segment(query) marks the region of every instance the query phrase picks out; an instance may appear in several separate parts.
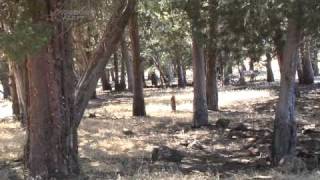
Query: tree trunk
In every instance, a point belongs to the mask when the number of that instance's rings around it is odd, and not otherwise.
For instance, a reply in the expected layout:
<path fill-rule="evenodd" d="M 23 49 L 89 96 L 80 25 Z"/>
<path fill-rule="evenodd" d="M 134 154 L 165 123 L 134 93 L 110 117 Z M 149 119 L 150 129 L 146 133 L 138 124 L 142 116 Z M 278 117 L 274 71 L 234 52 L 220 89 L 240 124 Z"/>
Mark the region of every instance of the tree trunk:
<path fill-rule="evenodd" d="M 274 165 L 278 165 L 280 160 L 286 156 L 294 156 L 296 147 L 297 127 L 295 116 L 295 76 L 297 64 L 295 56 L 297 55 L 297 49 L 299 42 L 299 31 L 295 22 L 290 18 L 288 22 L 287 36 L 287 40 L 284 47 L 283 54 L 283 62 L 281 62 L 281 77 L 280 90 L 279 101 L 277 105 L 276 111 L 276 115 L 274 125 L 274 129 L 272 145 L 272 160 Z"/>
<path fill-rule="evenodd" d="M 299 48 L 297 51 L 297 55 L 295 56 L 297 63 L 297 72 L 299 84 L 303 84 L 303 70 L 301 57 L 301 53 L 299 53 Z"/>
<path fill-rule="evenodd" d="M 184 82 L 183 66 L 182 68 L 180 57 L 177 57 L 176 59 L 177 65 L 177 69 L 178 83 L 178 87 L 181 88 L 185 88 L 186 84 L 185 80 Z"/>
<path fill-rule="evenodd" d="M 274 82 L 275 80 L 274 81 L 274 76 L 272 68 L 272 58 L 270 53 L 268 53 L 266 54 L 267 60 L 265 61 L 267 61 L 266 65 L 267 73 L 267 82 Z"/>
<path fill-rule="evenodd" d="M 110 82 L 110 77 L 109 70 L 106 70 L 106 71 L 102 73 L 101 78 L 102 87 L 104 91 L 110 90 L 111 92 L 112 88 Z"/>
<path fill-rule="evenodd" d="M 308 40 L 304 43 L 304 46 L 301 52 L 302 54 L 302 60 L 303 78 L 303 84 L 313 84 L 314 82 L 314 73 L 311 60 L 310 43 Z"/>
<path fill-rule="evenodd" d="M 142 60 L 140 56 L 139 31 L 138 22 L 137 18 L 138 18 L 137 12 L 136 12 L 130 17 L 129 24 L 129 28 L 132 47 L 133 65 L 134 88 L 133 91 L 134 96 L 133 97 L 133 116 L 146 116 L 145 106 L 143 90 L 143 77 L 144 77 L 142 65 Z"/>
<path fill-rule="evenodd" d="M 16 84 L 13 70 L 12 63 L 9 63 L 9 69 L 10 91 L 12 103 L 12 111 L 15 118 L 20 121 L 20 114 L 19 101 L 18 97 Z"/>
<path fill-rule="evenodd" d="M 242 85 L 246 85 L 245 74 L 246 67 L 245 66 L 243 62 L 242 62 L 240 67 L 239 68 L 239 76 L 240 74 L 239 80 L 239 84 Z"/>
<path fill-rule="evenodd" d="M 201 40 L 202 38 L 200 14 L 200 1 L 196 0 L 191 0 L 190 9 L 189 14 L 192 20 L 191 24 L 192 32 L 192 54 L 193 76 L 194 89 L 193 112 L 193 126 L 197 128 L 198 127 L 204 126 L 208 125 L 208 113 L 206 95 L 206 85 L 205 64 L 203 54 L 203 49 Z"/>
<path fill-rule="evenodd" d="M 125 62 L 127 72 L 127 76 L 128 90 L 132 92 L 133 92 L 133 68 L 132 70 L 133 66 L 132 61 L 129 57 L 127 44 L 125 40 L 124 41 L 124 37 L 121 42 L 121 48 L 122 56 Z"/>
<path fill-rule="evenodd" d="M 208 47 L 209 47 L 208 51 L 207 72 L 207 87 L 206 91 L 207 95 L 207 100 L 208 108 L 209 110 L 218 111 L 218 93 L 217 72 L 217 61 L 216 42 L 215 42 L 217 31 L 217 20 L 218 22 L 217 16 L 216 10 L 217 12 L 218 2 L 217 0 L 210 0 L 209 2 L 210 16 L 209 37 L 208 42 L 209 40 Z"/>
<path fill-rule="evenodd" d="M 29 5 L 37 5 L 39 11 L 33 11 L 33 21 L 36 23 L 44 23 L 52 25 L 53 29 L 53 33 L 47 46 L 43 47 L 41 51 L 27 60 L 27 71 L 29 83 L 28 88 L 29 92 L 28 97 L 28 101 L 27 142 L 25 148 L 25 161 L 30 176 L 29 179 L 69 179 L 70 176 L 79 174 L 78 155 L 78 146 L 77 129 L 79 125 L 85 109 L 101 75 L 110 57 L 114 52 L 130 16 L 135 5 L 135 0 L 124 1 L 113 1 L 114 5 L 117 5 L 108 25 L 104 35 L 102 41 L 95 52 L 92 60 L 88 68 L 79 82 L 75 91 L 75 77 L 73 73 L 73 62 L 71 57 L 70 31 L 62 19 L 62 14 L 56 13 L 62 10 L 63 1 L 57 1 L 33 2 Z M 41 18 L 39 17 L 51 17 L 49 18 Z"/>
<path fill-rule="evenodd" d="M 313 42 L 311 50 L 312 56 L 312 64 L 314 72 L 314 76 L 319 76 L 320 74 L 319 67 L 318 62 L 319 64 L 318 59 L 318 50 L 316 46 L 315 48 L 315 43 L 317 42 Z"/>
<path fill-rule="evenodd" d="M 119 75 L 119 71 L 118 60 L 118 54 L 116 53 L 114 53 L 114 79 L 115 91 L 120 91 Z"/>
<path fill-rule="evenodd" d="M 125 68 L 126 68 L 125 66 L 126 60 L 124 56 L 122 55 L 121 65 L 120 80 L 120 90 L 123 91 L 126 89 L 126 77 L 125 79 L 126 73 Z"/>
<path fill-rule="evenodd" d="M 3 98 L 5 99 L 9 99 L 10 97 L 10 93 L 9 76 L 9 67 L 7 62 L 3 61 L 1 62 L 0 63 L 0 80 L 3 90 L 2 95 L 3 93 Z"/>
<path fill-rule="evenodd" d="M 224 85 L 230 85 L 231 81 L 231 78 L 230 78 L 233 73 L 232 65 L 231 62 L 227 62 L 225 67 L 224 70 Z"/>

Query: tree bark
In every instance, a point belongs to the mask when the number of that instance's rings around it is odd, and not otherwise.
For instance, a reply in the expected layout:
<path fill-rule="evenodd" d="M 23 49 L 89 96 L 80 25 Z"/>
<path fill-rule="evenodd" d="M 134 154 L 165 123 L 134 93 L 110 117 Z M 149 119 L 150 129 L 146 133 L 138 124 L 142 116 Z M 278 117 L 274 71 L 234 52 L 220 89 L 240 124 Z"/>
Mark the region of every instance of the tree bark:
<path fill-rule="evenodd" d="M 115 6 L 115 10 L 110 20 L 104 35 L 102 41 L 93 55 L 88 68 L 79 82 L 75 91 L 75 77 L 73 73 L 73 62 L 71 57 L 70 30 L 62 19 L 62 15 L 55 13 L 62 10 L 63 0 L 54 1 L 37 2 L 33 2 L 29 5 L 37 5 L 38 8 L 33 12 L 33 22 L 49 24 L 53 27 L 53 32 L 49 43 L 36 55 L 28 57 L 27 64 L 27 75 L 29 82 L 28 88 L 29 92 L 27 98 L 28 103 L 27 134 L 27 142 L 25 148 L 25 161 L 30 176 L 29 179 L 68 179 L 70 176 L 79 174 L 77 129 L 86 107 L 101 75 L 110 57 L 114 52 L 130 16 L 136 1 L 132 0 L 127 1 L 123 0 L 112 1 Z M 40 18 L 42 17 L 51 17 L 49 18 Z"/>
<path fill-rule="evenodd" d="M 267 82 L 274 82 L 275 80 L 274 81 L 274 76 L 272 68 L 272 58 L 270 53 L 268 53 L 266 54 L 267 60 L 265 61 L 267 61 L 266 65 L 267 73 Z"/>
<path fill-rule="evenodd" d="M 281 159 L 286 156 L 294 156 L 296 147 L 297 127 L 295 116 L 295 76 L 297 64 L 295 56 L 297 55 L 297 48 L 299 43 L 300 37 L 299 39 L 300 34 L 295 21 L 290 18 L 288 22 L 287 36 L 287 40 L 284 47 L 283 52 L 283 60 L 281 63 L 281 76 L 280 91 L 279 100 L 276 109 L 276 115 L 274 124 L 274 128 L 272 146 L 272 161 L 274 165 L 278 165 Z"/>
<path fill-rule="evenodd" d="M 302 60 L 303 78 L 303 84 L 313 84 L 314 82 L 314 73 L 312 65 L 311 57 L 310 46 L 310 41 L 308 40 L 306 40 L 303 47 L 301 52 L 302 54 Z"/>
<path fill-rule="evenodd" d="M 183 68 L 182 66 L 180 57 L 176 57 L 177 69 L 178 83 L 178 87 L 181 88 L 185 88 L 186 84 L 185 80 L 184 79 Z"/>
<path fill-rule="evenodd" d="M 208 46 L 209 47 L 208 51 L 207 72 L 207 99 L 208 109 L 213 111 L 217 111 L 219 110 L 218 105 L 218 93 L 217 74 L 217 63 L 216 42 L 215 42 L 217 31 L 217 20 L 218 22 L 217 16 L 216 10 L 217 12 L 218 2 L 217 0 L 210 0 L 209 3 L 210 14 L 210 18 Z"/>
<path fill-rule="evenodd" d="M 13 70 L 12 63 L 9 63 L 9 77 L 10 91 L 12 103 L 12 111 L 15 118 L 16 119 L 20 121 L 20 112 L 19 101 L 18 97 L 16 84 Z"/>
<path fill-rule="evenodd" d="M 101 79 L 102 87 L 104 91 L 110 90 L 111 92 L 112 88 L 110 82 L 110 77 L 109 70 L 105 70 L 107 71 L 102 72 Z"/>
<path fill-rule="evenodd" d="M 114 73 L 114 79 L 115 91 L 120 91 L 119 75 L 119 71 L 118 60 L 118 56 L 117 52 L 115 53 L 114 54 L 114 60 L 113 58 L 114 62 L 114 67 L 113 65 L 114 69 L 113 67 Z"/>
<path fill-rule="evenodd" d="M 200 5 L 201 7 L 200 1 L 196 0 L 191 0 L 189 15 L 191 17 L 192 39 L 192 54 L 193 76 L 194 89 L 193 112 L 193 126 L 196 128 L 208 125 L 208 112 L 206 96 L 206 85 L 205 64 L 203 54 L 204 53 L 201 40 L 202 35 L 201 30 L 200 9 Z"/>
<path fill-rule="evenodd" d="M 3 61 L 1 62 L 0 63 L 0 80 L 3 90 L 2 95 L 3 93 L 3 98 L 5 99 L 9 99 L 11 95 L 10 93 L 9 76 L 9 67 L 7 62 Z"/>
<path fill-rule="evenodd" d="M 144 77 L 142 65 L 142 59 L 140 55 L 139 33 L 137 10 L 130 18 L 129 25 L 129 29 L 131 42 L 132 46 L 133 66 L 134 87 L 133 92 L 133 116 L 146 116 L 145 106 L 143 90 L 143 77 Z"/>
<path fill-rule="evenodd" d="M 133 81 L 134 83 L 133 76 L 133 66 L 132 61 L 129 56 L 128 51 L 127 43 L 126 42 L 124 38 L 123 38 L 121 42 L 121 48 L 122 56 L 125 61 L 127 73 L 127 77 L 128 89 L 129 91 L 133 92 Z"/>

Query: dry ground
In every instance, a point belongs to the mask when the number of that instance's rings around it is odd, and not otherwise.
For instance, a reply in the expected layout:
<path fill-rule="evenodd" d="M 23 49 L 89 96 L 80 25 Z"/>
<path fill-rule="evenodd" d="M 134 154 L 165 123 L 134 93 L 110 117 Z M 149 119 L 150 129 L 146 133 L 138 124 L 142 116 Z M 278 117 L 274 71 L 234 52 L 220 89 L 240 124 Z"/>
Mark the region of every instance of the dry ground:
<path fill-rule="evenodd" d="M 100 93 L 98 100 L 92 100 L 79 130 L 80 146 L 80 153 L 82 169 L 87 179 L 200 179 L 320 179 L 320 174 L 317 170 L 309 171 L 295 175 L 282 174 L 276 169 L 271 168 L 268 161 L 272 124 L 277 93 L 277 86 L 268 84 L 251 85 L 248 89 L 241 87 L 224 89 L 220 94 L 220 100 L 221 112 L 209 112 L 209 119 L 212 126 L 195 130 L 191 128 L 192 110 L 192 89 L 168 89 L 164 90 L 150 89 L 145 90 L 148 117 L 143 118 L 131 117 L 131 93 Z M 21 179 L 23 172 L 21 160 L 24 137 L 24 133 L 19 124 L 8 118 L 2 118 L 0 122 L 0 179 Z M 316 137 L 312 137 L 302 134 L 302 130 L 307 128 L 319 129 L 320 102 L 319 87 L 316 85 L 311 87 L 301 87 L 301 96 L 298 100 L 297 111 L 297 117 L 299 124 L 299 151 L 313 154 L 320 151 L 320 144 Z M 171 148 L 178 150 L 186 157 L 179 163 L 159 161 L 151 163 L 151 152 L 153 148 L 161 145 L 165 145 Z M 227 119 L 231 121 L 229 128 L 225 129 L 220 129 L 215 126 L 217 119 Z M 171 112 L 170 98 L 175 93 L 177 101 L 177 112 Z M 245 131 L 234 130 L 241 122 L 249 129 Z M 134 133 L 128 136 L 123 133 L 124 128 Z M 90 119 L 89 114 L 97 116 Z"/>

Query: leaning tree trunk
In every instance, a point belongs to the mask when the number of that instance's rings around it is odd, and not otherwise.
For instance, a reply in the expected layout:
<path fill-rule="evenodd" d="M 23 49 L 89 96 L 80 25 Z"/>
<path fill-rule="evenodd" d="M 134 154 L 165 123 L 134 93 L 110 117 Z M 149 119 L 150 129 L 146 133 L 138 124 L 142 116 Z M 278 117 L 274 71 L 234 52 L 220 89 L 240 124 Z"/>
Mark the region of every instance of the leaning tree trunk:
<path fill-rule="evenodd" d="M 304 46 L 301 51 L 302 56 L 302 60 L 303 78 L 303 84 L 313 84 L 314 82 L 314 73 L 312 65 L 311 57 L 310 46 L 310 42 L 307 40 L 304 44 Z"/>
<path fill-rule="evenodd" d="M 268 53 L 266 54 L 267 60 L 266 58 L 267 63 L 266 61 L 267 76 L 267 82 L 274 82 L 275 80 L 274 81 L 274 76 L 272 68 L 272 58 L 270 53 Z"/>
<path fill-rule="evenodd" d="M 217 25 L 217 15 L 216 10 L 217 12 L 218 1 L 216 0 L 210 0 L 209 2 L 210 14 L 210 21 L 209 36 L 208 51 L 207 72 L 207 90 L 206 88 L 207 94 L 207 100 L 208 108 L 209 110 L 218 111 L 218 92 L 217 73 L 217 60 L 216 45 L 215 38 L 216 40 L 217 29 L 216 31 Z"/>
<path fill-rule="evenodd" d="M 200 9 L 200 1 L 196 0 L 190 0 L 192 8 L 190 8 L 189 15 L 192 19 L 191 28 L 192 26 L 192 54 L 193 76 L 194 88 L 193 111 L 193 127 L 199 127 L 208 125 L 208 113 L 206 96 L 205 65 L 203 54 L 203 49 L 201 40 L 202 34 L 201 30 Z"/>
<path fill-rule="evenodd" d="M 291 18 L 288 22 L 287 36 L 287 40 L 284 47 L 283 52 L 283 60 L 281 63 L 281 76 L 280 91 L 279 100 L 276 109 L 276 115 L 274 124 L 274 128 L 272 146 L 272 161 L 274 165 L 278 165 L 281 159 L 287 156 L 294 156 L 296 147 L 297 127 L 295 116 L 295 76 L 297 64 L 295 56 L 297 55 L 297 49 L 299 42 L 299 31 L 295 23 Z"/>
<path fill-rule="evenodd" d="M 86 107 L 101 75 L 110 57 L 115 51 L 135 4 L 135 0 L 122 0 L 112 1 L 115 6 L 113 15 L 109 21 L 101 42 L 93 55 L 91 63 L 79 82 L 75 91 L 75 77 L 73 73 L 73 62 L 71 57 L 70 30 L 62 20 L 62 14 L 56 13 L 62 10 L 63 0 L 45 1 L 41 3 L 37 1 L 29 4 L 33 10 L 35 4 L 38 11 L 33 11 L 33 22 L 48 24 L 53 28 L 51 40 L 40 52 L 33 56 L 29 56 L 27 62 L 27 71 L 29 83 L 28 105 L 27 140 L 25 151 L 25 158 L 26 166 L 30 176 L 28 179 L 67 179 L 74 174 L 79 174 L 78 155 L 78 146 L 77 129 Z M 40 17 L 51 17 L 49 18 L 39 18 Z"/>
<path fill-rule="evenodd" d="M 121 42 L 121 50 L 122 56 L 125 62 L 127 72 L 127 76 L 128 90 L 132 92 L 133 90 L 133 66 L 132 61 L 129 57 L 127 44 L 124 38 L 123 38 Z"/>
<path fill-rule="evenodd" d="M 133 116 L 144 116 L 146 115 L 144 98 L 143 89 L 143 77 L 144 77 L 142 65 L 142 59 L 140 55 L 139 32 L 138 22 L 137 18 L 138 18 L 137 12 L 135 12 L 130 18 L 129 24 L 129 28 L 132 47 L 133 65 L 134 88 L 133 91 Z"/>

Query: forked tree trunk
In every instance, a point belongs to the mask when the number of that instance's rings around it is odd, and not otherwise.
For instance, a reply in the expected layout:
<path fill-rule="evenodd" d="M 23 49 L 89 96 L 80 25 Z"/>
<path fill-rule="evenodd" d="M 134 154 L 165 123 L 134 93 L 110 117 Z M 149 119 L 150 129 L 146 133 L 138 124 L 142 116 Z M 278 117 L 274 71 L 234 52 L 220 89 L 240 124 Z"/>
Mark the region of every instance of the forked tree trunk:
<path fill-rule="evenodd" d="M 127 76 L 128 90 L 132 92 L 133 90 L 133 66 L 132 61 L 129 57 L 127 44 L 125 40 L 124 41 L 124 37 L 121 42 L 121 50 L 122 56 L 125 62 L 127 72 Z"/>
<path fill-rule="evenodd" d="M 283 62 L 281 62 L 281 76 L 280 91 L 279 100 L 276 109 L 276 115 L 274 124 L 274 128 L 272 146 L 272 161 L 274 165 L 278 165 L 281 159 L 287 156 L 294 156 L 296 148 L 297 126 L 295 116 L 295 76 L 297 64 L 295 56 L 297 55 L 297 49 L 299 42 L 299 36 L 300 34 L 296 24 L 291 18 L 288 22 L 287 36 L 287 40 L 284 47 L 283 54 Z"/>
<path fill-rule="evenodd" d="M 266 61 L 267 76 L 267 82 L 274 82 L 275 80 L 274 81 L 274 76 L 272 68 L 272 58 L 270 53 L 268 53 L 266 54 L 267 60 L 266 58 L 267 63 Z"/>
<path fill-rule="evenodd" d="M 218 1 L 216 0 L 210 0 L 209 2 L 210 14 L 210 20 L 209 37 L 209 41 L 208 45 L 209 47 L 208 51 L 207 72 L 207 87 L 206 91 L 207 95 L 207 100 L 208 108 L 209 110 L 218 111 L 218 93 L 217 72 L 217 61 L 216 44 L 215 39 L 217 32 L 216 27 L 217 29 L 217 16 L 218 18 L 216 11 L 217 11 Z"/>
<path fill-rule="evenodd" d="M 37 1 L 29 4 L 33 8 L 35 4 L 39 11 L 33 11 L 33 22 L 49 24 L 53 27 L 53 33 L 47 46 L 43 47 L 41 51 L 27 60 L 27 68 L 29 84 L 28 104 L 27 141 L 25 148 L 25 158 L 26 166 L 30 176 L 28 179 L 69 179 L 70 176 L 79 174 L 77 129 L 86 107 L 101 75 L 110 57 L 116 49 L 135 4 L 134 0 L 125 1 L 121 0 L 113 1 L 114 7 L 114 12 L 104 33 L 102 41 L 99 45 L 88 68 L 79 82 L 75 91 L 75 82 L 73 71 L 73 63 L 71 54 L 70 33 L 69 29 L 62 20 L 62 14 L 56 13 L 61 11 L 64 4 L 63 0 L 51 1 L 48 0 L 41 3 Z M 42 18 L 40 17 L 50 17 L 50 19 Z"/>
<path fill-rule="evenodd" d="M 197 128 L 198 127 L 204 126 L 208 125 L 208 113 L 206 93 L 206 85 L 205 64 L 203 54 L 204 53 L 201 40 L 200 40 L 202 35 L 201 31 L 200 8 L 200 1 L 196 0 L 191 0 L 190 9 L 189 15 L 192 20 L 191 26 L 192 30 L 192 54 L 193 76 L 194 89 L 193 110 L 193 126 Z"/>
<path fill-rule="evenodd" d="M 130 37 L 132 46 L 133 66 L 134 87 L 133 92 L 133 116 L 144 116 L 146 115 L 144 98 L 143 89 L 143 79 L 144 77 L 142 65 L 142 59 L 140 55 L 139 32 L 137 11 L 130 17 L 129 24 Z"/>

